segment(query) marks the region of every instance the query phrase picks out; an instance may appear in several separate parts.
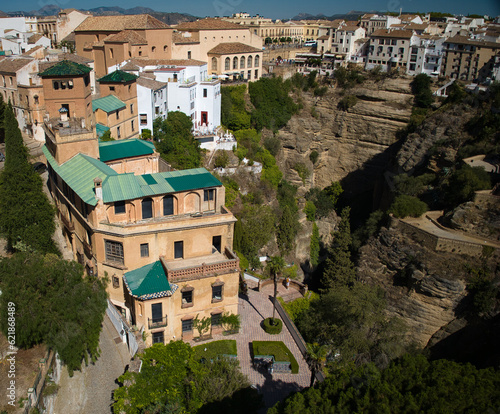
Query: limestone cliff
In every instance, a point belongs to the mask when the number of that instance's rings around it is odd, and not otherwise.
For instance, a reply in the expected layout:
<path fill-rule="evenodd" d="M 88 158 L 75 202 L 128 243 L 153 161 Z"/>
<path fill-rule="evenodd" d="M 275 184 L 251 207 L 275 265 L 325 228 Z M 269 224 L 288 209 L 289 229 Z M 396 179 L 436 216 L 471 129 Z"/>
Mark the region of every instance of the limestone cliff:
<path fill-rule="evenodd" d="M 374 174 L 381 175 L 390 158 L 386 150 L 397 141 L 396 133 L 405 127 L 410 117 L 412 97 L 410 93 L 409 79 L 397 78 L 378 82 L 366 81 L 362 84 L 345 92 L 338 89 L 329 89 L 326 95 L 320 98 L 304 92 L 301 97 L 303 109 L 289 121 L 288 125 L 278 133 L 282 143 L 283 151 L 280 155 L 281 166 L 288 180 L 298 185 L 303 185 L 293 168 L 297 162 L 305 163 L 313 173 L 306 183 L 306 187 L 315 186 L 324 187 L 335 181 L 345 178 L 348 174 L 358 170 L 364 171 L 356 187 L 361 192 L 372 186 Z M 355 95 L 358 99 L 357 104 L 345 112 L 336 108 L 343 94 Z M 309 159 L 309 154 L 316 150 L 319 154 L 318 160 L 314 166 Z"/>
<path fill-rule="evenodd" d="M 465 284 L 466 269 L 464 265 L 473 259 L 452 254 L 431 251 L 411 239 L 411 235 L 403 233 L 398 227 L 383 228 L 378 238 L 373 239 L 362 248 L 357 272 L 359 278 L 367 283 L 380 286 L 386 292 L 388 315 L 400 317 L 407 325 L 409 339 L 422 347 L 426 346 L 432 336 L 457 318 L 459 304 L 466 295 Z"/>

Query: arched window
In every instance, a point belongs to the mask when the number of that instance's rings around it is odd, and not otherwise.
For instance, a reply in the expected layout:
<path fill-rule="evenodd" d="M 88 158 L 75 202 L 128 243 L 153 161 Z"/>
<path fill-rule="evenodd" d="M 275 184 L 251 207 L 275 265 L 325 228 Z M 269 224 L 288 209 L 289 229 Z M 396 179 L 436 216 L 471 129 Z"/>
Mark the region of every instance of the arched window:
<path fill-rule="evenodd" d="M 212 69 L 213 71 L 217 71 L 217 58 L 213 57 L 212 60 Z"/>
<path fill-rule="evenodd" d="M 245 58 L 243 55 L 240 60 L 240 69 L 245 68 Z"/>
<path fill-rule="evenodd" d="M 252 55 L 248 56 L 247 61 L 247 67 L 250 68 L 252 67 L 252 56 L 250 56 Z"/>
<path fill-rule="evenodd" d="M 153 200 L 150 198 L 146 198 L 142 200 L 142 219 L 148 219 L 153 217 Z"/>
<path fill-rule="evenodd" d="M 156 50 L 156 46 L 152 46 L 152 52 L 154 53 Z"/>
<path fill-rule="evenodd" d="M 166 216 L 173 215 L 174 213 L 174 197 L 171 195 L 166 195 L 163 199 L 163 215 Z"/>
<path fill-rule="evenodd" d="M 255 65 L 253 66 L 258 67 L 260 63 L 260 58 L 258 54 L 256 57 L 255 55 Z"/>
<path fill-rule="evenodd" d="M 238 59 L 239 58 L 235 57 L 233 59 L 233 69 L 238 69 Z"/>
<path fill-rule="evenodd" d="M 225 60 L 225 70 L 230 70 L 230 59 L 228 56 Z"/>
<path fill-rule="evenodd" d="M 166 45 L 163 46 L 163 51 L 166 52 L 168 48 L 168 46 Z"/>

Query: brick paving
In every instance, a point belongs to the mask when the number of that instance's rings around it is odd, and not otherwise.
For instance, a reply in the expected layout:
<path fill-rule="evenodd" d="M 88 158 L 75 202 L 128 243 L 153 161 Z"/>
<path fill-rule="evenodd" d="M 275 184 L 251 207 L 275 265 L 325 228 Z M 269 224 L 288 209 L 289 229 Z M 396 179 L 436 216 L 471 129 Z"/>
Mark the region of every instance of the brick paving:
<path fill-rule="evenodd" d="M 229 339 L 235 339 L 237 343 L 238 357 L 242 372 L 247 375 L 251 383 L 256 386 L 263 396 L 264 403 L 267 408 L 271 407 L 294 391 L 298 391 L 310 385 L 310 371 L 306 362 L 287 328 L 283 323 L 283 331 L 277 335 L 269 335 L 262 329 L 261 324 L 264 319 L 272 316 L 273 308 L 271 299 L 274 288 L 272 284 L 264 287 L 260 292 L 255 291 L 256 284 L 248 281 L 248 300 L 239 297 L 239 312 L 241 319 L 241 328 L 238 334 L 229 336 L 215 335 L 212 340 Z M 299 374 L 275 373 L 271 374 L 253 369 L 251 355 L 251 343 L 256 340 L 283 341 L 293 354 L 299 365 Z M 286 296 L 291 294 L 292 286 L 287 290 L 279 284 L 278 296 Z M 192 341 L 191 346 L 199 345 L 205 343 Z M 275 316 L 279 318 L 278 311 Z"/>

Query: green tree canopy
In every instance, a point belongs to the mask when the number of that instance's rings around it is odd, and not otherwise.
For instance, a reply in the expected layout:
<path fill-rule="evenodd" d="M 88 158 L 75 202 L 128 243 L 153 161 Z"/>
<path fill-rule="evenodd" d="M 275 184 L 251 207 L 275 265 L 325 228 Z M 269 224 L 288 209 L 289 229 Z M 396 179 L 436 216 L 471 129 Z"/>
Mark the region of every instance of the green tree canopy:
<path fill-rule="evenodd" d="M 427 211 L 428 207 L 426 203 L 420 200 L 416 197 L 407 195 L 398 195 L 395 199 L 389 210 L 395 217 L 402 218 L 410 216 L 411 217 L 419 217 Z"/>
<path fill-rule="evenodd" d="M 0 310 L 0 325 L 3 333 L 7 335 L 7 307 L 10 302 L 15 303 L 16 321 L 16 345 L 23 348 L 28 348 L 43 342 L 56 350 L 70 372 L 81 367 L 82 360 L 88 361 L 89 357 L 93 362 L 99 355 L 98 347 L 102 321 L 107 304 L 107 296 L 104 283 L 99 279 L 83 278 L 83 266 L 73 261 L 65 261 L 52 254 L 43 255 L 36 253 L 19 252 L 8 258 L 0 258 Z"/>
<path fill-rule="evenodd" d="M 195 140 L 191 131 L 192 127 L 192 122 L 189 116 L 179 111 L 169 112 L 167 119 L 162 121 L 155 121 L 155 139 L 158 140 L 156 147 L 162 156 L 173 168 L 180 169 L 198 168 L 201 164 L 201 151 L 199 142 Z"/>
<path fill-rule="evenodd" d="M 351 260 L 350 248 L 352 241 L 350 229 L 349 218 L 350 208 L 348 207 L 343 209 L 338 229 L 334 234 L 334 238 L 328 249 L 328 256 L 326 260 L 326 266 L 323 274 L 322 281 L 323 286 L 328 289 L 340 286 L 347 286 L 352 284 L 355 279 L 355 273 L 354 266 Z"/>
<path fill-rule="evenodd" d="M 269 410 L 268 414 L 302 413 L 307 414 L 332 412 L 351 413 L 478 413 L 495 412 L 500 405 L 500 372 L 491 368 L 479 370 L 469 364 L 460 364 L 446 360 L 428 361 L 421 355 L 406 355 L 382 371 L 370 364 L 361 367 L 339 370 L 328 376 L 324 382 L 314 387 L 292 395 Z"/>
<path fill-rule="evenodd" d="M 411 83 L 412 92 L 414 95 L 415 106 L 422 108 L 429 108 L 432 104 L 434 100 L 430 86 L 432 82 L 431 78 L 427 75 L 422 73 L 416 76 Z"/>
<path fill-rule="evenodd" d="M 115 413 L 137 414 L 156 413 L 204 413 L 227 412 L 221 409 L 234 409 L 233 412 L 254 413 L 260 406 L 260 400 L 256 391 L 252 392 L 247 378 L 240 372 L 238 362 L 225 359 L 203 362 L 196 360 L 194 352 L 190 345 L 181 341 L 171 341 L 168 345 L 156 344 L 146 349 L 141 356 L 142 366 L 140 374 L 128 372 L 120 377 L 119 382 L 128 384 L 117 389 L 114 394 L 115 401 L 113 408 Z"/>
<path fill-rule="evenodd" d="M 0 174 L 0 232 L 4 234 L 10 249 L 29 249 L 38 251 L 42 253 L 59 253 L 57 248 L 52 238 L 55 228 L 54 218 L 55 212 L 43 190 L 43 186 L 41 178 L 33 169 L 32 165 L 28 162 L 28 152 L 24 144 L 18 124 L 11 107 L 9 105 L 5 111 L 4 125 L 6 133 L 5 137 L 6 155 L 5 168 Z"/>

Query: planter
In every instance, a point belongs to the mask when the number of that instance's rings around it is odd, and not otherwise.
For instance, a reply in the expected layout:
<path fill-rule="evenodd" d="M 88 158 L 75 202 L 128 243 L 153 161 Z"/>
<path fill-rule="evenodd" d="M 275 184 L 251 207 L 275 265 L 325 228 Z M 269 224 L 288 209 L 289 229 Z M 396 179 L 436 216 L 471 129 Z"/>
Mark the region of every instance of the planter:
<path fill-rule="evenodd" d="M 274 335 L 281 333 L 283 325 L 282 321 L 278 318 L 274 318 L 274 322 L 272 318 L 267 318 L 263 321 L 262 326 L 265 332 L 269 334 Z M 271 323 L 276 323 L 274 324 Z"/>

